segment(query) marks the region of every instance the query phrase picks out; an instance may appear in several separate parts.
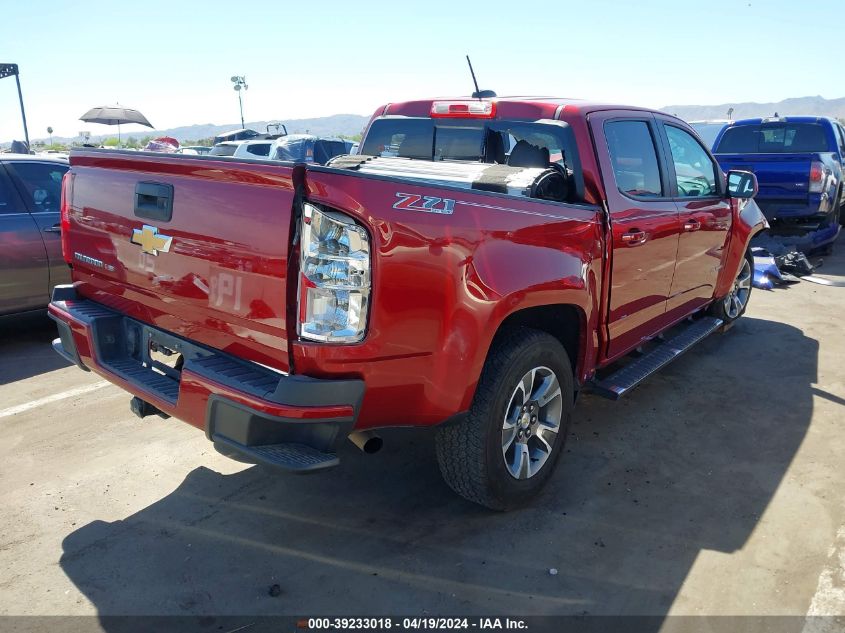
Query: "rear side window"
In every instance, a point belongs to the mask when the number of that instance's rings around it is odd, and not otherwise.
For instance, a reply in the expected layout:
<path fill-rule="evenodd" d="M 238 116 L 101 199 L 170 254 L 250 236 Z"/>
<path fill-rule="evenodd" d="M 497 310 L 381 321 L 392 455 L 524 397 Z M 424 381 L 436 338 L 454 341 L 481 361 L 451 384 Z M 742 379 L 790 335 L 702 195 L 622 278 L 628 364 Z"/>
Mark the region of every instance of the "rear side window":
<path fill-rule="evenodd" d="M 3 168 L 0 164 L 0 214 L 25 212 L 27 210 L 18 208 L 19 204 L 16 194 L 12 188 L 12 184 L 7 178 L 3 172 Z"/>
<path fill-rule="evenodd" d="M 6 164 L 18 179 L 23 188 L 22 193 L 31 204 L 34 211 L 59 211 L 62 178 L 69 167 L 68 165 L 23 161 Z"/>
<path fill-rule="evenodd" d="M 250 144 L 246 149 L 247 153 L 263 157 L 268 156 L 270 149 L 270 143 L 258 143 L 254 144 Z"/>
<path fill-rule="evenodd" d="M 823 125 L 815 123 L 784 123 L 776 122 L 733 126 L 725 131 L 716 149 L 717 153 L 753 154 L 762 153 L 808 153 L 833 151 L 829 146 L 828 138 Z"/>
<path fill-rule="evenodd" d="M 618 190 L 628 195 L 643 197 L 659 197 L 664 196 L 656 148 L 649 124 L 645 121 L 625 120 L 605 122 L 604 129 Z"/>

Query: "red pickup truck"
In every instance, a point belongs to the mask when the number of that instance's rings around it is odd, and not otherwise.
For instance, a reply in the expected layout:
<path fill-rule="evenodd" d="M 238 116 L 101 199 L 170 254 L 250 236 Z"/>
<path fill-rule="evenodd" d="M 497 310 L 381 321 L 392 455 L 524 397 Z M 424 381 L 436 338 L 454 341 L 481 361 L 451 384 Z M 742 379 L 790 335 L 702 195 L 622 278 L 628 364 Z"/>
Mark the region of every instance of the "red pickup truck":
<path fill-rule="evenodd" d="M 366 130 L 359 155 L 338 157 L 326 166 L 98 150 L 74 151 L 61 205 L 63 250 L 75 282 L 56 289 L 49 311 L 60 332 L 54 346 L 61 355 L 131 392 L 135 414 L 174 416 L 202 429 L 218 450 L 238 459 L 301 472 L 337 465 L 336 447 L 347 437 L 368 452 L 381 445 L 374 428 L 404 426 L 433 426 L 439 465 L 448 484 L 467 499 L 500 510 L 526 503 L 550 476 L 563 446 L 578 391 L 588 389 L 615 399 L 717 328 L 725 328 L 744 312 L 751 290 L 750 238 L 767 224 L 752 199 L 757 187 L 753 174 L 737 171 L 725 175 L 688 125 L 676 118 L 645 109 L 547 98 L 456 99 L 393 103 L 377 109 Z"/>

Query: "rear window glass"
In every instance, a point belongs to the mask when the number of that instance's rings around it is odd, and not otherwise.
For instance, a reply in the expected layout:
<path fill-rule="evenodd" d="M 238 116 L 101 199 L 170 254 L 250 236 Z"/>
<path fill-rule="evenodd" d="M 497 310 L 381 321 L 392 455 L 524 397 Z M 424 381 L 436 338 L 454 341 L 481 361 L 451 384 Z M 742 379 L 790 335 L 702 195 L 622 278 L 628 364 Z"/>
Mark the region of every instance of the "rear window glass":
<path fill-rule="evenodd" d="M 760 124 L 731 126 L 726 130 L 715 151 L 719 153 L 753 154 L 762 153 L 807 153 L 832 151 L 829 147 L 828 138 L 822 125 L 814 123 L 764 123 Z"/>
<path fill-rule="evenodd" d="M 545 168 L 556 164 L 572 172 L 578 198 L 583 199 L 583 176 L 573 132 L 567 124 L 556 124 L 478 119 L 438 120 L 423 118 L 396 117 L 378 119 L 373 122 L 358 153 L 365 155 L 385 157 L 398 157 L 434 161 L 461 161 Z"/>
<path fill-rule="evenodd" d="M 238 145 L 216 145 L 209 151 L 209 155 L 218 156 L 232 156 L 236 152 Z"/>

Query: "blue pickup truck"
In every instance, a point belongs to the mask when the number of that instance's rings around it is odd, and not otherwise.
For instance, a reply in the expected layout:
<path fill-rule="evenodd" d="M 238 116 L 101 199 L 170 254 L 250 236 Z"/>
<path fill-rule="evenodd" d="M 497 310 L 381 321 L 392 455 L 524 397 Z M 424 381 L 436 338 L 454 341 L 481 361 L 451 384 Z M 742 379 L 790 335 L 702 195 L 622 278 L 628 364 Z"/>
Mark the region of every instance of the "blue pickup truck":
<path fill-rule="evenodd" d="M 845 187 L 842 180 L 845 167 L 845 128 L 837 121 L 829 118 L 800 116 L 777 117 L 739 120 L 731 123 L 722 130 L 714 144 L 714 153 L 723 170 L 739 169 L 755 172 L 759 185 L 759 192 L 755 199 L 771 224 L 773 233 L 809 236 L 812 250 L 828 247 L 836 238 L 845 216 L 841 211 L 845 203 Z"/>

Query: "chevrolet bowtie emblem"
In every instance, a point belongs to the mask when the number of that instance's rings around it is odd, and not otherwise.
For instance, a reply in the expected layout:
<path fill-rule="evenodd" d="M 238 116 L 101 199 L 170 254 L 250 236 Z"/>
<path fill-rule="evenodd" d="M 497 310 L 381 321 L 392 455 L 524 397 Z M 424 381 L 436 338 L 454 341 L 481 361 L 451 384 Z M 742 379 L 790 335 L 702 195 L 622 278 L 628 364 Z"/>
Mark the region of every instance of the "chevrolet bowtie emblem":
<path fill-rule="evenodd" d="M 143 252 L 156 256 L 161 252 L 169 252 L 173 237 L 159 234 L 156 227 L 148 225 L 143 225 L 142 229 L 134 229 L 132 237 L 130 241 L 134 244 L 140 245 Z"/>

